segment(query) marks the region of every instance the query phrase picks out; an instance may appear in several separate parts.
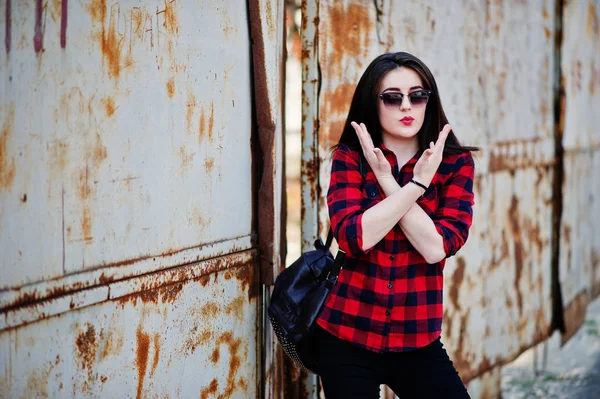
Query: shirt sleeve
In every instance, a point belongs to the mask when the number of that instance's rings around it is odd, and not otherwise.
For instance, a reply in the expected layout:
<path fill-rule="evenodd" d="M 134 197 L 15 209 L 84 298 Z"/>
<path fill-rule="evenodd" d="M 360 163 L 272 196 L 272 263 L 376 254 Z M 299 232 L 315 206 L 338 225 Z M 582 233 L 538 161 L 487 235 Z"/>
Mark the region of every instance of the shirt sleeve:
<path fill-rule="evenodd" d="M 469 151 L 457 159 L 457 169 L 445 183 L 442 189 L 438 207 L 433 218 L 434 224 L 438 232 L 443 238 L 444 250 L 447 258 L 457 253 L 467 240 L 469 229 L 472 223 L 472 209 L 474 202 L 473 186 L 474 174 L 475 169 L 473 159 Z"/>
<path fill-rule="evenodd" d="M 342 250 L 353 257 L 357 257 L 370 251 L 362 251 L 362 218 L 364 211 L 362 207 L 362 178 L 359 168 L 359 154 L 345 146 L 341 146 L 333 153 L 332 166 L 329 189 L 327 196 L 327 202 L 332 229 L 339 246 Z"/>

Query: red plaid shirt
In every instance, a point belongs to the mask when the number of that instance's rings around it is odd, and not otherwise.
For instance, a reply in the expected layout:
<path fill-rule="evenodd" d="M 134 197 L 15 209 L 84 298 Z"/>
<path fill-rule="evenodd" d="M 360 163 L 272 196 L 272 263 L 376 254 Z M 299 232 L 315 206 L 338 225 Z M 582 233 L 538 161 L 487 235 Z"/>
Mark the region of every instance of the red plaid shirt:
<path fill-rule="evenodd" d="M 338 244 L 347 254 L 346 261 L 317 321 L 320 326 L 335 336 L 376 352 L 396 352 L 413 350 L 427 345 L 440 336 L 442 323 L 443 271 L 445 260 L 429 265 L 410 243 L 398 223 L 378 244 L 366 251 L 362 251 L 362 216 L 364 211 L 382 201 L 385 196 L 370 168 L 364 163 L 365 182 L 359 171 L 359 153 L 343 144 L 333 155 L 330 185 L 327 198 L 331 223 Z M 447 257 L 454 255 L 465 243 L 472 220 L 474 165 L 470 151 L 461 154 L 445 156 L 429 188 L 417 202 L 432 219 L 442 237 Z M 393 175 L 401 186 L 407 184 L 413 176 L 413 168 L 421 154 L 420 151 L 400 169 L 394 153 L 381 144 L 382 150 L 392 167 Z"/>

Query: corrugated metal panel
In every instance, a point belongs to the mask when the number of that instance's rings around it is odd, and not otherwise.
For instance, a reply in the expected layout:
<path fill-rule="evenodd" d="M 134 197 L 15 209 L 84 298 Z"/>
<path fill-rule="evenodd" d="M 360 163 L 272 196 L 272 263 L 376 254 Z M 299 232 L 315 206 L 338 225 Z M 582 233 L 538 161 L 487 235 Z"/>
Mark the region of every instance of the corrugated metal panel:
<path fill-rule="evenodd" d="M 165 271 L 146 276 L 133 283 L 114 283 L 110 285 L 110 299 L 96 305 L 68 312 L 25 326 L 0 332 L 0 390 L 4 397 L 182 397 L 225 397 L 248 398 L 257 396 L 257 330 L 259 313 L 257 261 L 255 250 L 220 258 L 222 272 L 176 281 Z M 181 273 L 193 273 L 199 264 L 182 267 Z"/>
<path fill-rule="evenodd" d="M 598 159 L 600 155 L 600 114 L 599 110 L 600 98 L 600 1 L 587 1 L 585 2 L 565 2 L 563 13 L 563 35 L 561 63 L 565 100 L 562 118 L 564 129 L 562 133 L 562 145 L 564 152 L 564 172 L 562 190 L 562 214 L 560 222 L 560 250 L 559 267 L 560 283 L 564 313 L 565 332 L 563 338 L 568 339 L 583 323 L 587 303 L 600 292 L 600 242 L 597 238 L 600 219 L 598 211 Z"/>
<path fill-rule="evenodd" d="M 475 219 L 468 243 L 446 266 L 444 340 L 464 380 L 469 381 L 496 366 L 512 360 L 526 348 L 544 339 L 548 335 L 552 314 L 551 281 L 552 196 L 555 158 L 553 102 L 555 3 L 547 0 L 534 2 L 459 2 L 413 1 L 398 3 L 391 1 L 307 2 L 306 10 L 318 10 L 318 64 L 323 77 L 317 82 L 304 80 L 303 84 L 320 85 L 318 113 L 302 114 L 307 126 L 319 124 L 318 141 L 320 169 L 320 184 L 303 180 L 303 211 L 312 207 L 306 194 L 320 188 L 322 194 L 326 192 L 329 180 L 329 149 L 339 138 L 356 83 L 369 62 L 379 54 L 390 51 L 408 51 L 423 59 L 436 77 L 446 112 L 454 129 L 463 143 L 480 146 L 485 150 L 477 156 Z M 327 209 L 320 201 L 321 235 L 328 224 Z M 491 373 L 483 384 L 491 396 L 493 381 L 500 373 Z M 314 60 L 305 62 L 305 68 L 310 68 Z M 309 155 L 303 162 L 314 162 Z M 307 226 L 315 222 L 302 220 Z"/>
<path fill-rule="evenodd" d="M 0 214 L 1 284 L 5 289 L 108 266 L 127 266 L 126 276 L 173 266 L 168 256 L 186 250 L 188 259 L 205 257 L 205 245 L 216 242 L 231 243 L 248 248 L 251 225 L 252 206 L 250 137 L 252 117 L 251 61 L 246 2 L 238 1 L 238 6 L 208 2 L 203 5 L 161 0 L 140 5 L 137 1 L 113 1 L 69 2 L 67 11 L 66 44 L 61 47 L 60 36 L 63 17 L 59 2 L 49 2 L 42 10 L 43 25 L 41 47 L 36 53 L 36 2 L 12 2 L 10 25 L 12 41 L 9 53 L 3 52 L 0 107 L 3 123 L 3 170 L 11 171 L 2 180 L 2 210 Z M 135 263 L 150 258 L 158 260 L 138 269 Z M 105 280 L 116 276 L 104 273 Z"/>

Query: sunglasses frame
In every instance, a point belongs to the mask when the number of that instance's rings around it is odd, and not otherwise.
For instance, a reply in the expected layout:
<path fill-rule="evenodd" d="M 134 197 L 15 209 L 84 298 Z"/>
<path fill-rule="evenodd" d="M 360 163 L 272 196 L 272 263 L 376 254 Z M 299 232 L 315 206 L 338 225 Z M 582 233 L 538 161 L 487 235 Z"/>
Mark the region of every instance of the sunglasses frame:
<path fill-rule="evenodd" d="M 396 107 L 401 106 L 405 95 L 408 97 L 409 102 L 413 107 L 418 108 L 424 107 L 428 102 L 429 98 L 432 94 L 432 91 L 428 90 L 417 90 L 408 94 L 396 92 L 387 92 L 379 94 L 378 97 L 384 102 L 384 106 L 389 107 Z M 410 97 L 417 93 L 425 93 L 427 94 L 424 96 L 421 94 L 418 96 L 421 97 L 426 97 L 427 99 L 424 104 L 420 105 L 414 104 Z M 385 102 L 391 100 L 400 100 L 398 105 L 387 104 Z M 390 96 L 394 96 L 391 99 Z"/>

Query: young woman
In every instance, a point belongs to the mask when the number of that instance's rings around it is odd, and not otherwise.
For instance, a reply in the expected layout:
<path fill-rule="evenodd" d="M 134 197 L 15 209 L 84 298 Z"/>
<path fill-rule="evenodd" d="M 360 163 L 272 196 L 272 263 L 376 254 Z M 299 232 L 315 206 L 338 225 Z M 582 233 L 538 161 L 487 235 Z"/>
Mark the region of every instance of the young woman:
<path fill-rule="evenodd" d="M 452 132 L 442 108 L 435 79 L 425 64 L 413 55 L 400 52 L 380 55 L 367 67 L 356 88 L 343 132 L 333 154 L 331 178 L 327 199 L 331 224 L 339 246 L 347 255 L 346 262 L 317 322 L 322 384 L 327 398 L 379 398 L 379 384 L 387 384 L 401 399 L 420 398 L 470 398 L 441 342 L 443 271 L 446 258 L 455 254 L 465 244 L 472 219 L 474 164 L 471 154 L 476 148 L 462 146 Z"/>

